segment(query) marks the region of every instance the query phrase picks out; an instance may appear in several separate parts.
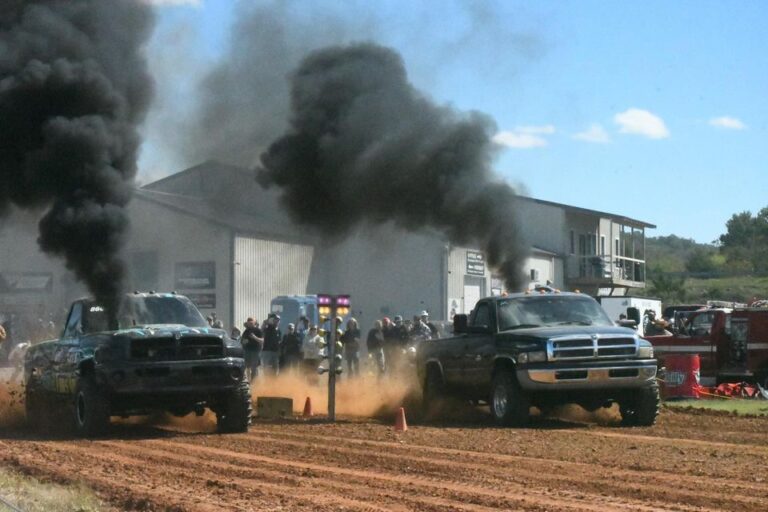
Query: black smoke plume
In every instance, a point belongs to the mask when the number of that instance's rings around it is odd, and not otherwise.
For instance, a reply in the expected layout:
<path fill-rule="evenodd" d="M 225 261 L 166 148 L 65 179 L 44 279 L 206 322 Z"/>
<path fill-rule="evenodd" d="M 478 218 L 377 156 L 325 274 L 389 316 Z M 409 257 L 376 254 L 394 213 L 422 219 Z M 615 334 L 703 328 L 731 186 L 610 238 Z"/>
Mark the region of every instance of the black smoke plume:
<path fill-rule="evenodd" d="M 153 25 L 151 9 L 143 2 L 118 0 L 0 0 L 0 214 L 7 212 L 12 204 L 24 208 L 48 208 L 39 225 L 39 246 L 46 252 L 64 257 L 67 266 L 112 313 L 121 288 L 124 268 L 118 255 L 128 223 L 124 208 L 130 199 L 139 143 L 136 127 L 143 118 L 149 103 L 152 87 L 142 49 Z"/>
<path fill-rule="evenodd" d="M 510 289 L 517 289 L 521 282 L 520 268 L 525 256 L 524 246 L 519 240 L 514 211 L 515 193 L 511 187 L 495 179 L 491 167 L 494 151 L 491 139 L 496 126 L 488 116 L 475 112 L 464 114 L 435 104 L 409 84 L 402 59 L 395 51 L 371 43 L 325 48 L 310 54 L 292 75 L 290 128 L 262 156 L 256 179 L 265 186 L 276 185 L 283 188 L 283 203 L 299 222 L 316 226 L 329 235 L 342 235 L 363 220 L 378 223 L 392 221 L 410 231 L 430 227 L 442 230 L 454 244 L 476 243 L 484 250 L 489 265 L 500 272 Z"/>

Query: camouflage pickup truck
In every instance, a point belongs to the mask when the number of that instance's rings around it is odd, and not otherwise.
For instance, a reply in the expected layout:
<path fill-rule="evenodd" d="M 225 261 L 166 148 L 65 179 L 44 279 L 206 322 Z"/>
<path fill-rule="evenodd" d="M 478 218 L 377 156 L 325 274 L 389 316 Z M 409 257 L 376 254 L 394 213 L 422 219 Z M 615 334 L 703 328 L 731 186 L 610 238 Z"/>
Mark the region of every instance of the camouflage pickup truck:
<path fill-rule="evenodd" d="M 452 397 L 489 404 L 493 416 L 499 424 L 521 426 L 527 424 L 531 405 L 546 411 L 557 404 L 576 403 L 591 411 L 618 403 L 624 425 L 652 425 L 657 417 L 660 399 L 656 379 L 657 363 L 650 343 L 638 337 L 633 330 L 615 325 L 594 299 L 580 293 L 518 293 L 479 300 L 469 319 L 466 315 L 456 315 L 454 322 L 455 337 L 424 342 L 418 348 L 416 357 L 418 375 L 423 387 L 424 404 L 428 415 L 439 414 L 445 406 L 445 398 Z"/>
<path fill-rule="evenodd" d="M 133 293 L 123 297 L 117 316 L 117 325 L 111 325 L 103 308 L 89 298 L 73 302 L 60 339 L 41 343 L 30 348 L 25 356 L 25 403 L 28 422 L 42 429 L 71 425 L 79 435 L 93 436 L 103 433 L 109 425 L 111 416 L 126 417 L 164 411 L 180 416 L 195 412 L 201 416 L 207 407 L 216 413 L 219 432 L 241 432 L 247 430 L 251 413 L 250 387 L 244 375 L 243 349 L 238 341 L 230 339 L 223 330 L 211 328 L 189 298 L 177 294 Z"/>

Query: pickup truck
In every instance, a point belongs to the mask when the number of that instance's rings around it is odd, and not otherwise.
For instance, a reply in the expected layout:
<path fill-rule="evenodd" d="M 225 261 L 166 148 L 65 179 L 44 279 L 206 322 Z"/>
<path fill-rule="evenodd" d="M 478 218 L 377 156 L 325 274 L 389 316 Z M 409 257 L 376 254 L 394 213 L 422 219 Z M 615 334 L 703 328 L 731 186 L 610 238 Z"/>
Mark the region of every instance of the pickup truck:
<path fill-rule="evenodd" d="M 25 355 L 25 405 L 28 422 L 34 427 L 46 429 L 72 426 L 77 434 L 88 437 L 102 434 L 108 427 L 111 416 L 126 417 L 164 411 L 180 416 L 194 412 L 202 416 L 206 407 L 216 413 L 218 430 L 222 432 L 241 432 L 247 430 L 252 410 L 250 389 L 244 373 L 243 349 L 238 341 L 229 338 L 223 330 L 211 328 L 189 298 L 173 293 L 164 294 L 136 292 L 123 297 L 117 315 L 117 325 L 110 321 L 103 307 L 91 299 L 77 300 L 72 304 L 61 338 L 32 346 Z"/>
<path fill-rule="evenodd" d="M 624 425 L 653 425 L 658 414 L 660 399 L 656 379 L 657 365 L 651 344 L 641 338 L 631 329 L 616 326 L 593 298 L 579 293 L 514 293 L 511 295 L 480 299 L 470 317 L 459 315 L 454 316 L 454 337 L 424 342 L 417 348 L 416 363 L 418 376 L 422 385 L 424 405 L 428 416 L 445 412 L 446 398 L 453 398 L 488 403 L 495 421 L 501 425 L 520 426 L 527 424 L 531 405 L 546 410 L 559 404 L 576 403 L 591 411 L 618 403 Z"/>

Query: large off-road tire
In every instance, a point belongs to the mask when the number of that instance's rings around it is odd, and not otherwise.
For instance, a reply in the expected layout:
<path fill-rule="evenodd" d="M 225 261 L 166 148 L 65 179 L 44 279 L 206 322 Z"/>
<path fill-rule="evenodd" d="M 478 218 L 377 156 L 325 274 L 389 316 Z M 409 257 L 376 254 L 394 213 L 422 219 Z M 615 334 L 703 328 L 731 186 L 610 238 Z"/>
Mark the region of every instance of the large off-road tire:
<path fill-rule="evenodd" d="M 511 372 L 507 370 L 503 370 L 496 373 L 493 379 L 491 390 L 491 395 L 489 400 L 491 412 L 497 424 L 504 426 L 513 426 L 520 427 L 528 424 L 530 416 L 530 400 L 527 394 L 519 385 Z"/>
<path fill-rule="evenodd" d="M 250 388 L 248 382 L 244 380 L 234 389 L 227 394 L 223 402 L 218 408 L 216 413 L 217 417 L 217 430 L 221 433 L 236 433 L 247 432 L 252 413 L 252 406 Z"/>
<path fill-rule="evenodd" d="M 27 425 L 39 432 L 48 432 L 53 424 L 51 416 L 53 412 L 49 405 L 50 400 L 47 392 L 43 390 L 36 377 L 32 376 L 28 381 L 25 388 L 25 413 Z"/>
<path fill-rule="evenodd" d="M 424 419 L 428 421 L 440 418 L 445 413 L 447 400 L 445 393 L 445 385 L 440 370 L 435 366 L 430 366 L 427 370 L 427 374 L 425 378 L 423 391 L 422 404 L 422 411 Z"/>
<path fill-rule="evenodd" d="M 627 426 L 653 426 L 659 413 L 660 403 L 660 397 L 659 388 L 657 382 L 632 392 L 630 396 L 624 400 L 620 401 L 619 406 L 622 419 L 622 425 Z"/>
<path fill-rule="evenodd" d="M 74 411 L 74 426 L 76 434 L 83 437 L 96 437 L 105 433 L 110 423 L 110 411 L 108 398 L 102 389 L 89 377 L 82 377 L 77 380 L 73 407 Z"/>

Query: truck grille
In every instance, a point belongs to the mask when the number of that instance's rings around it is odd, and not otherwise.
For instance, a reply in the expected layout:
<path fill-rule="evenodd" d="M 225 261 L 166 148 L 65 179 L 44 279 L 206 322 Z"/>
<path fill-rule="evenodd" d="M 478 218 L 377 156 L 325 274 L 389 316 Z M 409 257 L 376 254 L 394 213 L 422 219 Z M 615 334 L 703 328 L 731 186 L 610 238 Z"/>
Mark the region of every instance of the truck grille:
<path fill-rule="evenodd" d="M 590 337 L 567 337 L 550 339 L 547 344 L 548 354 L 548 360 L 553 361 L 599 359 L 612 359 L 630 357 L 637 354 L 637 340 L 633 337 L 605 335 L 594 338 Z"/>
<path fill-rule="evenodd" d="M 217 358 L 223 357 L 223 344 L 221 339 L 217 337 L 195 336 L 189 336 L 178 339 L 169 337 L 142 339 L 132 339 L 130 347 L 130 356 L 132 360 L 153 361 L 184 361 Z"/>

